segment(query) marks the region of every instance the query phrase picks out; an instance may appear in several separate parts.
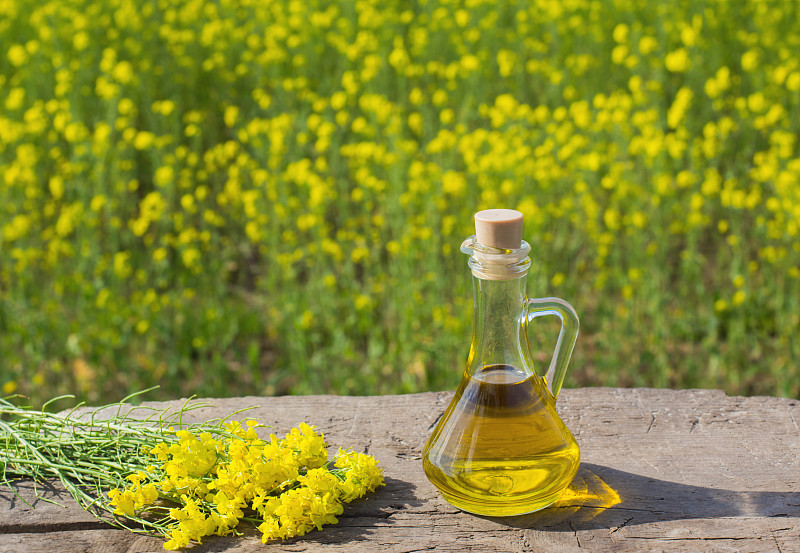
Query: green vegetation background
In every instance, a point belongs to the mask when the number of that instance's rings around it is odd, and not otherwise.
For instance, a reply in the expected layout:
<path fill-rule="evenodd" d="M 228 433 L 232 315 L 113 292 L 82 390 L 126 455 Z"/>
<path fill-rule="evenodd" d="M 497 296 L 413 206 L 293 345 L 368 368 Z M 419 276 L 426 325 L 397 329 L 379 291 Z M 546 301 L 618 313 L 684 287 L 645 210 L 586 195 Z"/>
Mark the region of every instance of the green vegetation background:
<path fill-rule="evenodd" d="M 0 385 L 5 394 L 26 393 L 36 402 L 64 391 L 102 402 L 159 383 L 158 397 L 293 393 L 384 394 L 456 387 L 468 351 L 471 325 L 471 278 L 458 245 L 472 233 L 472 213 L 490 206 L 522 210 L 534 259 L 528 294 L 569 299 L 581 316 L 582 328 L 566 386 L 716 387 L 734 394 L 800 395 L 800 228 L 800 15 L 797 2 L 689 2 L 656 0 L 470 1 L 124 0 L 0 0 Z M 558 328 L 537 321 L 530 331 L 540 368 L 546 363 Z"/>

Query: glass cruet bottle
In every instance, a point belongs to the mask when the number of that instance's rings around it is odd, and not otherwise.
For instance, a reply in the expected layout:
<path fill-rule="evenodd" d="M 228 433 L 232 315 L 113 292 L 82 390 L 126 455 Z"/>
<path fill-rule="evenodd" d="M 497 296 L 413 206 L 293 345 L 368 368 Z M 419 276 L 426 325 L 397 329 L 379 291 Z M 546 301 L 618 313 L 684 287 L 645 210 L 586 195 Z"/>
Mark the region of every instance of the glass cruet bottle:
<path fill-rule="evenodd" d="M 470 255 L 469 264 L 473 277 L 474 313 L 473 337 L 466 367 L 460 385 L 425 446 L 423 460 L 424 473 L 448 502 L 464 511 L 487 516 L 506 516 L 530 513 L 552 504 L 573 479 L 580 464 L 579 448 L 572 434 L 556 413 L 555 405 L 578 332 L 579 322 L 574 310 L 567 302 L 557 298 L 527 299 L 525 292 L 525 278 L 530 265 L 530 245 L 522 240 L 522 214 L 513 210 L 493 209 L 475 213 L 476 234 L 464 241 L 460 250 Z M 542 378 L 534 372 L 527 336 L 527 325 L 534 317 L 556 314 L 561 320 L 561 329 L 548 371 Z"/>

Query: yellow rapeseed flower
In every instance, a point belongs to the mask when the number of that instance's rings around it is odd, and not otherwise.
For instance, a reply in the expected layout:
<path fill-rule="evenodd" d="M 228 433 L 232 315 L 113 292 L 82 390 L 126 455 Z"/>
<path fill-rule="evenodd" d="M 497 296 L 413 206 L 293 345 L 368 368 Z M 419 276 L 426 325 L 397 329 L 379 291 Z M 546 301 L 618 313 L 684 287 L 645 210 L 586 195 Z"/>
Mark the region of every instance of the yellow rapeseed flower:
<path fill-rule="evenodd" d="M 629 33 L 629 28 L 627 24 L 623 23 L 619 23 L 613 28 L 612 35 L 615 42 L 622 44 L 627 42 Z"/>
<path fill-rule="evenodd" d="M 665 58 L 665 65 L 668 70 L 672 72 L 684 72 L 688 70 L 690 63 L 688 52 L 685 48 L 680 48 L 676 50 L 668 53 Z"/>
<path fill-rule="evenodd" d="M 140 131 L 135 134 L 133 142 L 134 147 L 138 150 L 142 150 L 149 149 L 153 144 L 155 140 L 155 135 L 148 131 Z"/>
<path fill-rule="evenodd" d="M 83 31 L 80 31 L 73 36 L 72 41 L 73 46 L 75 50 L 80 51 L 85 50 L 89 46 L 90 38 L 87 32 Z"/>
<path fill-rule="evenodd" d="M 370 297 L 364 294 L 360 294 L 356 296 L 356 297 L 353 303 L 354 308 L 358 311 L 363 311 L 370 307 L 372 301 Z"/>
<path fill-rule="evenodd" d="M 753 71 L 757 68 L 759 60 L 759 53 L 755 50 L 749 50 L 743 54 L 741 58 L 741 63 L 743 71 Z"/>
<path fill-rule="evenodd" d="M 27 63 L 28 59 L 28 54 L 26 50 L 22 45 L 18 44 L 13 44 L 8 48 L 7 57 L 14 67 L 19 67 Z"/>
<path fill-rule="evenodd" d="M 639 52 L 644 55 L 648 55 L 656 50 L 658 46 L 658 42 L 654 37 L 650 36 L 643 36 L 639 41 L 638 46 Z"/>
<path fill-rule="evenodd" d="M 172 183 L 174 179 L 174 169 L 170 166 L 162 166 L 155 169 L 154 181 L 157 186 L 165 187 Z"/>
<path fill-rule="evenodd" d="M 4 105 L 7 110 L 12 111 L 20 109 L 23 105 L 26 95 L 25 89 L 20 87 L 16 87 L 9 90 L 6 97 Z"/>
<path fill-rule="evenodd" d="M 132 65 L 128 60 L 123 60 L 115 65 L 112 71 L 113 78 L 118 82 L 122 84 L 128 84 L 132 82 L 134 78 L 134 70 Z"/>

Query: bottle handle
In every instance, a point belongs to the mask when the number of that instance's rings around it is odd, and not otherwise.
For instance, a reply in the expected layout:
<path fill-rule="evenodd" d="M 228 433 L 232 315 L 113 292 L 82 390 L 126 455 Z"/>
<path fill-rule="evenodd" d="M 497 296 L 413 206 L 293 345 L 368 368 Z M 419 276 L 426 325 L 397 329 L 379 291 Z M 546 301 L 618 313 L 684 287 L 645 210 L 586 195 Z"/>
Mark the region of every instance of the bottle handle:
<path fill-rule="evenodd" d="M 555 400 L 558 397 L 579 331 L 579 319 L 573 307 L 567 302 L 559 298 L 550 297 L 546 298 L 528 299 L 526 323 L 530 323 L 534 318 L 546 315 L 557 315 L 561 321 L 561 328 L 548 370 L 544 378 L 549 391 Z"/>

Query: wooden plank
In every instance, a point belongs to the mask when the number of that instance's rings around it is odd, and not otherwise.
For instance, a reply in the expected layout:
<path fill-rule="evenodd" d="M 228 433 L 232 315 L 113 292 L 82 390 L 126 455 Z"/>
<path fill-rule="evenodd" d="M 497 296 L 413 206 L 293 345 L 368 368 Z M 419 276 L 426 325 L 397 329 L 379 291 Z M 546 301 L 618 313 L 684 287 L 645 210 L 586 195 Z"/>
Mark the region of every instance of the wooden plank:
<path fill-rule="evenodd" d="M 800 402 L 791 399 L 729 397 L 715 390 L 590 389 L 563 390 L 558 409 L 581 445 L 583 465 L 568 494 L 553 507 L 531 515 L 498 519 L 479 517 L 463 513 L 444 502 L 422 473 L 421 452 L 429 434 L 453 393 L 435 393 L 377 397 L 304 396 L 271 398 L 250 397 L 212 400 L 215 406 L 191 413 L 192 421 L 224 416 L 239 408 L 257 406 L 247 414 L 273 426 L 278 434 L 304 421 L 319 427 L 333 447 L 349 446 L 376 456 L 384 467 L 387 485 L 368 498 L 349 505 L 337 526 L 283 543 L 262 545 L 257 532 L 250 530 L 241 538 L 210 538 L 193 551 L 413 552 L 426 550 L 503 552 L 554 551 L 711 551 L 800 552 Z M 62 551 L 158 551 L 162 542 L 102 527 L 54 487 L 46 492 L 67 506 L 60 507 L 39 501 L 33 511 L 4 490 L 0 490 L 0 551 L 50 551 L 56 538 Z M 20 495 L 34 500 L 29 483 L 18 487 Z M 161 408 L 179 402 L 149 404 Z"/>

